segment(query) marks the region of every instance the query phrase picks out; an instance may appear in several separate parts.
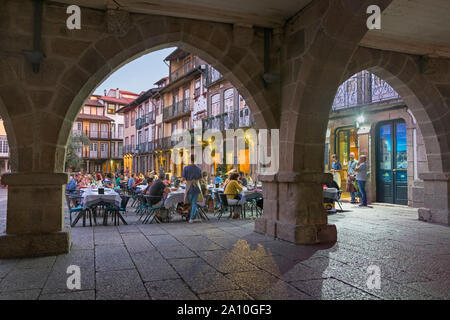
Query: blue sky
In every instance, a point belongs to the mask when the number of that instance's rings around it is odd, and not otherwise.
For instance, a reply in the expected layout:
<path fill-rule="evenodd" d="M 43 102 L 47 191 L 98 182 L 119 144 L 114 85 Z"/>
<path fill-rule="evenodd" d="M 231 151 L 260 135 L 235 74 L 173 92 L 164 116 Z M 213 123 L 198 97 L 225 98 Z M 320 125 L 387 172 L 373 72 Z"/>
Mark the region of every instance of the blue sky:
<path fill-rule="evenodd" d="M 126 64 L 112 74 L 102 83 L 96 88 L 94 94 L 103 95 L 104 89 L 108 90 L 117 88 L 128 91 L 139 93 L 154 87 L 154 83 L 163 77 L 168 75 L 168 66 L 163 62 L 164 58 L 170 54 L 175 48 L 167 48 L 147 54 Z"/>

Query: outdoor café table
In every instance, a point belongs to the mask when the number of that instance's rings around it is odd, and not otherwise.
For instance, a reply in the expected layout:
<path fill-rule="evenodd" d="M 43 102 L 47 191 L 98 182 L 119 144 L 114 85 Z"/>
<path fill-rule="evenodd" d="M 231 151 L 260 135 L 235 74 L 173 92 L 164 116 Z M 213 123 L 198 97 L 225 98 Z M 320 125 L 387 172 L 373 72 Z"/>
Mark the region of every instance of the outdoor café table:
<path fill-rule="evenodd" d="M 184 198 L 185 190 L 183 189 L 178 189 L 180 190 L 173 191 L 168 194 L 166 198 L 164 203 L 164 207 L 167 209 L 175 208 L 176 207 L 178 203 L 180 203 L 184 202 Z"/>
<path fill-rule="evenodd" d="M 105 188 L 104 194 L 99 194 L 97 189 L 92 189 L 88 188 L 83 190 L 84 191 L 82 195 L 81 204 L 84 210 L 88 208 L 92 208 L 101 205 L 105 205 L 110 206 L 116 208 L 120 208 L 121 202 L 122 200 L 119 194 L 111 189 Z M 127 223 L 119 213 L 119 217 L 125 225 Z M 106 224 L 106 214 L 104 220 L 104 224 Z"/>

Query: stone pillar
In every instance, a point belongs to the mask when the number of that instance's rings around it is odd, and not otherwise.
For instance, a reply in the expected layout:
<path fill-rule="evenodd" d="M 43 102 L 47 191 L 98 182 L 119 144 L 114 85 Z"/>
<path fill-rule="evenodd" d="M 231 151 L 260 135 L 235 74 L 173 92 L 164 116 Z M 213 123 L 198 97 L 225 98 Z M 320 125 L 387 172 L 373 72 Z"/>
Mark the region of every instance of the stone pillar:
<path fill-rule="evenodd" d="M 337 242 L 337 235 L 336 226 L 327 224 L 327 216 L 323 204 L 323 184 L 332 179 L 330 174 L 324 173 L 278 173 L 280 174 L 269 176 L 260 176 L 260 180 L 264 182 L 264 215 L 255 221 L 255 232 L 262 233 L 283 240 L 298 244 L 311 244 Z"/>
<path fill-rule="evenodd" d="M 7 221 L 6 234 L 0 234 L 0 259 L 5 258 L 26 257 L 52 255 L 67 253 L 70 249 L 71 239 L 70 228 L 64 228 L 64 211 L 63 200 L 65 192 L 63 185 L 68 183 L 68 176 L 64 173 L 15 173 L 3 175 L 3 179 L 8 188 Z"/>
<path fill-rule="evenodd" d="M 419 214 L 419 220 L 446 224 L 450 225 L 450 172 L 429 172 L 419 174 L 419 176 L 424 182 L 424 208 L 419 208 L 418 212 Z"/>

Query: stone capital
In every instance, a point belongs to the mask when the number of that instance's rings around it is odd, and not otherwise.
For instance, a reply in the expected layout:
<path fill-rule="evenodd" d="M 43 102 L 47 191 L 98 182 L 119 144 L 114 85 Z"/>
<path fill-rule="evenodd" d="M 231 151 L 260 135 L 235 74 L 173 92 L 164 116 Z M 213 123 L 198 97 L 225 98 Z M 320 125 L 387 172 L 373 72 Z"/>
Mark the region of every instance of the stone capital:
<path fill-rule="evenodd" d="M 41 173 L 32 172 L 28 173 L 14 173 L 4 174 L 2 177 L 2 182 L 9 186 L 31 186 L 54 185 L 62 185 L 68 183 L 68 177 L 69 177 L 67 173 Z"/>
<path fill-rule="evenodd" d="M 259 177 L 260 181 L 265 182 L 270 182 L 291 183 L 316 183 L 320 184 L 328 182 L 332 180 L 332 176 L 330 173 L 316 172 L 280 172 L 275 175 L 260 175 Z"/>
<path fill-rule="evenodd" d="M 419 178 L 425 181 L 450 181 L 450 172 L 424 172 L 426 173 L 421 173 L 419 174 Z"/>

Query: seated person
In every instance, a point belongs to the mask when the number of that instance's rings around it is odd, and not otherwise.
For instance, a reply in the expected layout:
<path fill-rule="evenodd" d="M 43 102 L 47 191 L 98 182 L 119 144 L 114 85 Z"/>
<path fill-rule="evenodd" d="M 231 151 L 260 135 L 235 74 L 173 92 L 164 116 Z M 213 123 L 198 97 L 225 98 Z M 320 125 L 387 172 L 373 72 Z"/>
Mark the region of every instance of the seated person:
<path fill-rule="evenodd" d="M 151 185 L 152 185 L 154 180 L 153 177 L 147 177 L 146 182 L 147 180 L 147 186 L 144 190 L 143 193 L 147 195 L 151 194 L 150 193 L 150 191 Z"/>
<path fill-rule="evenodd" d="M 76 174 L 71 174 L 71 177 L 69 182 L 66 187 L 66 193 L 69 195 L 75 195 L 77 189 L 78 181 L 78 175 Z"/>
<path fill-rule="evenodd" d="M 135 178 L 135 174 L 133 173 L 129 179 L 128 178 L 127 185 L 129 190 L 135 190 L 137 185 L 139 185 L 136 182 Z"/>
<path fill-rule="evenodd" d="M 112 174 L 107 172 L 106 177 L 103 181 L 103 183 L 104 187 L 113 189 L 114 187 L 112 180 Z"/>
<path fill-rule="evenodd" d="M 339 190 L 339 187 L 336 181 L 335 180 L 331 180 L 333 181 L 328 182 L 325 184 L 327 188 L 337 188 L 335 189 Z"/>
<path fill-rule="evenodd" d="M 125 180 L 123 174 L 119 174 L 118 177 L 117 177 L 115 182 L 116 186 L 124 187 Z"/>
<path fill-rule="evenodd" d="M 243 187 L 239 182 L 238 180 L 239 174 L 234 172 L 235 173 L 231 173 L 229 177 L 229 181 L 226 186 L 224 192 L 227 196 L 227 198 L 231 200 L 234 199 L 240 200 L 240 193 L 243 189 Z"/>
<path fill-rule="evenodd" d="M 215 179 L 214 180 L 214 184 L 217 185 L 221 185 L 223 182 L 223 180 L 221 176 L 219 175 L 221 174 L 217 174 Z"/>
<path fill-rule="evenodd" d="M 154 181 L 151 186 L 149 192 L 150 197 L 149 201 L 150 205 L 154 206 L 155 205 L 159 203 L 164 197 L 164 196 L 170 192 L 166 185 L 163 181 L 165 177 L 165 173 L 161 173 L 158 180 Z"/>
<path fill-rule="evenodd" d="M 239 179 L 241 182 L 242 186 L 247 187 L 248 185 L 248 181 L 245 176 L 244 174 L 245 173 L 241 171 L 239 174 Z"/>

